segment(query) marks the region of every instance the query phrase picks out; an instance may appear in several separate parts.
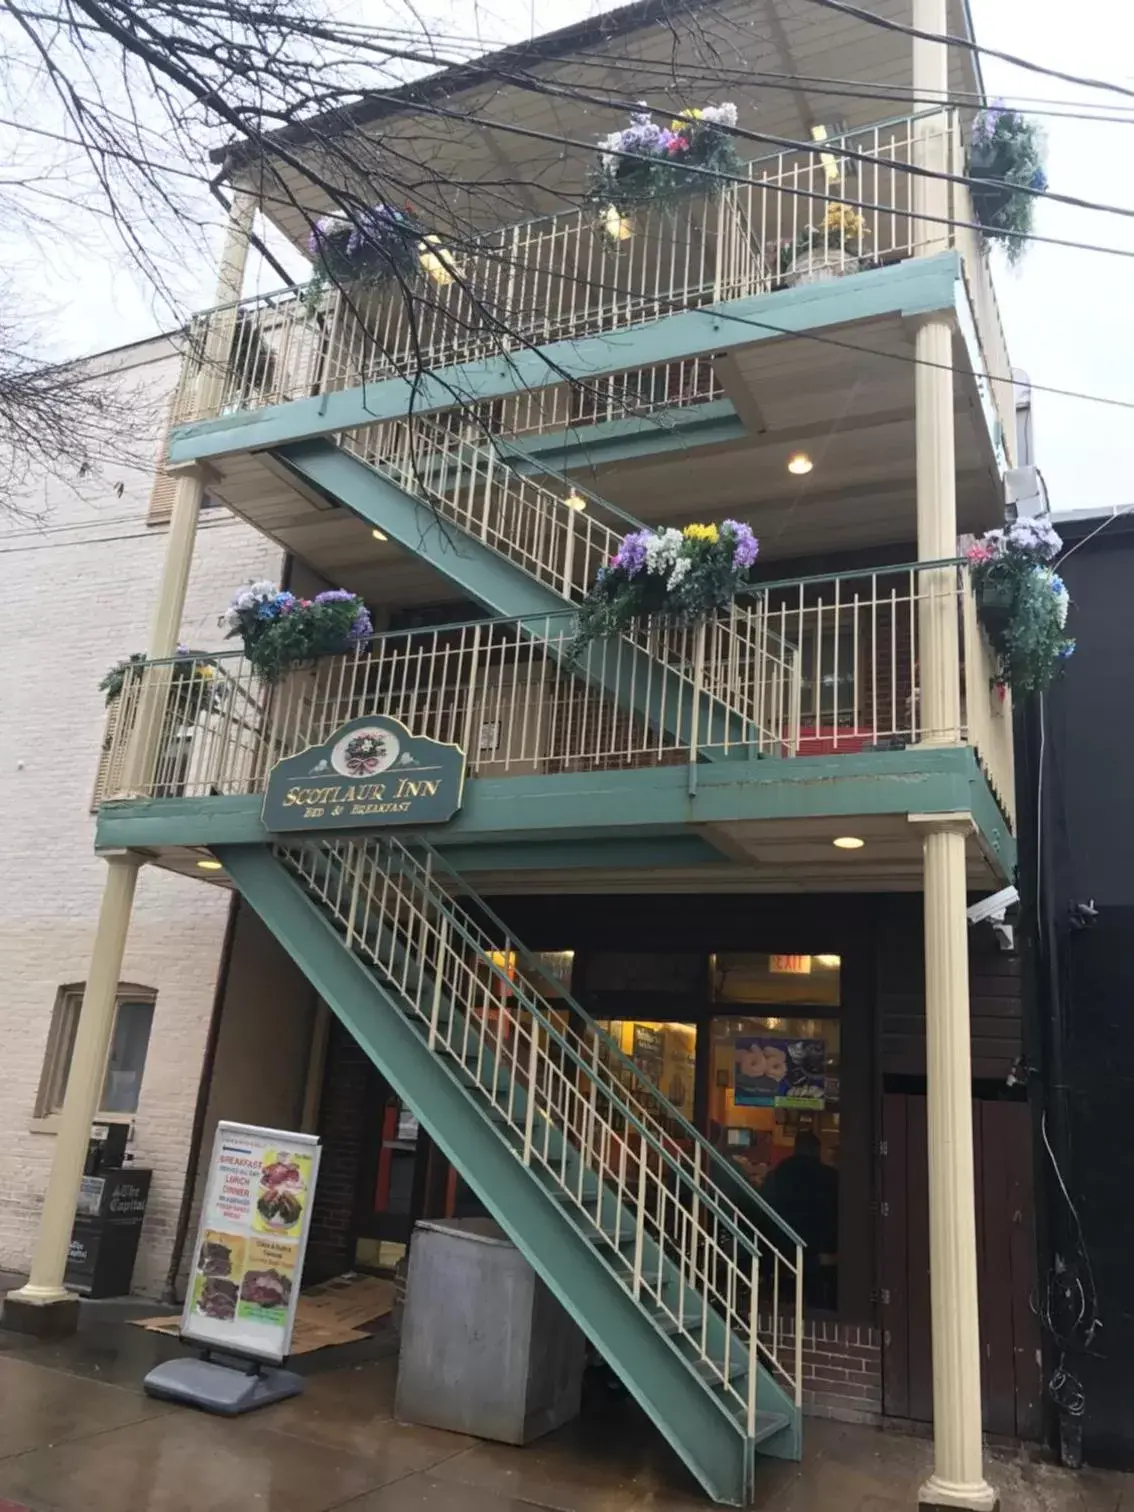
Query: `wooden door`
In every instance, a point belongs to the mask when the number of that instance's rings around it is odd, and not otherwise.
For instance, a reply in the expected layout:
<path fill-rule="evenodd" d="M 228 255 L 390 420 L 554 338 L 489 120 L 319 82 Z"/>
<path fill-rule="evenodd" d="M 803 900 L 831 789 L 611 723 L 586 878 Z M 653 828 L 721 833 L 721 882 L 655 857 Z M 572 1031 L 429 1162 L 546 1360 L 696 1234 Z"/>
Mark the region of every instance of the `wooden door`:
<path fill-rule="evenodd" d="M 1030 1109 L 1024 1102 L 973 1100 L 974 1153 L 981 1336 L 983 1422 L 986 1433 L 1036 1440 L 1041 1432 L 1039 1329 L 1032 1307 L 1036 1284 Z M 930 1423 L 933 1408 L 930 1310 L 925 1096 L 891 1093 L 883 1097 L 881 1223 L 880 1254 L 883 1345 L 883 1401 L 885 1415 Z"/>

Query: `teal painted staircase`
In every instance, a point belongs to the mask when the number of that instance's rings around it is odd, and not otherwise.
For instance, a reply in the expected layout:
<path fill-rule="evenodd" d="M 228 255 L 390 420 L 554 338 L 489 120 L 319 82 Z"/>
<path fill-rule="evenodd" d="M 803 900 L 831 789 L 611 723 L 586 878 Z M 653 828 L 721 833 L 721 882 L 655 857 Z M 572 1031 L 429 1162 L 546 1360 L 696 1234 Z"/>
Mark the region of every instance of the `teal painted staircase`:
<path fill-rule="evenodd" d="M 515 469 L 516 446 L 505 455 L 467 428 L 459 433 L 431 419 L 413 419 L 345 433 L 338 444 L 323 438 L 280 447 L 274 455 L 293 473 L 435 567 L 496 617 L 527 620 L 533 637 L 545 630 L 548 617 L 580 602 L 627 532 L 640 524 L 609 503 L 562 478 L 560 491 Z M 762 597 L 755 597 L 698 627 L 643 626 L 620 638 L 614 647 L 596 643 L 574 665 L 581 679 L 615 694 L 620 704 L 708 760 L 739 754 L 782 754 L 791 741 L 799 688 L 798 656 L 771 629 Z"/>
<path fill-rule="evenodd" d="M 540 967 L 424 841 L 387 837 L 284 847 L 231 847 L 217 850 L 234 883 L 329 1004 L 714 1499 L 729 1505 L 752 1505 L 758 1476 L 757 1453 L 798 1459 L 801 1445 L 800 1242 L 732 1170 L 572 1000 L 540 990 Z"/>

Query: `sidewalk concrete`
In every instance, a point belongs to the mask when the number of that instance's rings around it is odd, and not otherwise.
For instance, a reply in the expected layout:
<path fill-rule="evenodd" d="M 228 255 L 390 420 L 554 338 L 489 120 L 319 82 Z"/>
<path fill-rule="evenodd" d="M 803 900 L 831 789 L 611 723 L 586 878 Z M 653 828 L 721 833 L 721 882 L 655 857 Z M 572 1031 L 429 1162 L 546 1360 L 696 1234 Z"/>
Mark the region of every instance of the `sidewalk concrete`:
<path fill-rule="evenodd" d="M 309 1381 L 305 1395 L 238 1420 L 223 1420 L 145 1398 L 140 1381 L 150 1365 L 179 1351 L 177 1342 L 125 1326 L 132 1304 L 87 1304 L 79 1335 L 50 1345 L 0 1330 L 0 1512 L 10 1512 L 6 1502 L 38 1512 L 369 1512 L 705 1512 L 709 1505 L 668 1447 L 628 1399 L 599 1394 L 575 1423 L 522 1450 L 393 1422 L 395 1342 L 388 1332 L 343 1350 L 322 1351 L 298 1362 Z M 809 1419 L 802 1465 L 762 1460 L 758 1476 L 758 1505 L 770 1512 L 912 1512 L 932 1451 L 923 1438 Z M 992 1452 L 988 1471 L 1003 1495 L 1002 1512 L 1134 1512 L 1134 1478 L 1089 1471 L 1076 1475 L 1037 1463 L 1025 1453 Z"/>

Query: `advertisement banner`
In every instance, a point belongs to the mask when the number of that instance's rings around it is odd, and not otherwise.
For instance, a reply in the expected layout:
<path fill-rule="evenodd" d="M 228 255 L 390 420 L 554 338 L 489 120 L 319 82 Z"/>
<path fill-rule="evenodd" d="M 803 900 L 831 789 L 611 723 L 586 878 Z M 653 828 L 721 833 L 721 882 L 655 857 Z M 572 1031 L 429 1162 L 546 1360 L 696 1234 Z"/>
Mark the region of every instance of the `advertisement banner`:
<path fill-rule="evenodd" d="M 734 1043 L 734 1101 L 737 1106 L 791 1107 L 822 1109 L 826 1100 L 826 1042 L 822 1039 L 791 1039 L 773 1036 L 738 1036 Z"/>
<path fill-rule="evenodd" d="M 314 1196 L 320 1150 L 316 1136 L 222 1122 L 216 1132 L 181 1323 L 181 1336 L 192 1341 L 275 1362 L 283 1361 L 289 1351 Z"/>

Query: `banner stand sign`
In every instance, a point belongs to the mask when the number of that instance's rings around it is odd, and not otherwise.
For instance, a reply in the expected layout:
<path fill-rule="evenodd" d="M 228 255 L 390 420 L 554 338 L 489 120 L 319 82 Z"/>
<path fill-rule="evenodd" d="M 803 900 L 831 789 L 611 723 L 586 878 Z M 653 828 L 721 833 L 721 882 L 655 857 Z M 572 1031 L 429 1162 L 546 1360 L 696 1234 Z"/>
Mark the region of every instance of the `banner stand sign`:
<path fill-rule="evenodd" d="M 231 1416 L 301 1392 L 303 1378 L 279 1367 L 289 1354 L 312 1210 L 321 1147 L 315 1136 L 221 1121 L 215 1135 L 180 1327 L 181 1339 L 202 1348 L 202 1358 L 170 1360 L 152 1370 L 143 1383 L 148 1394 Z M 230 1358 L 230 1365 L 209 1357 L 214 1354 Z"/>

